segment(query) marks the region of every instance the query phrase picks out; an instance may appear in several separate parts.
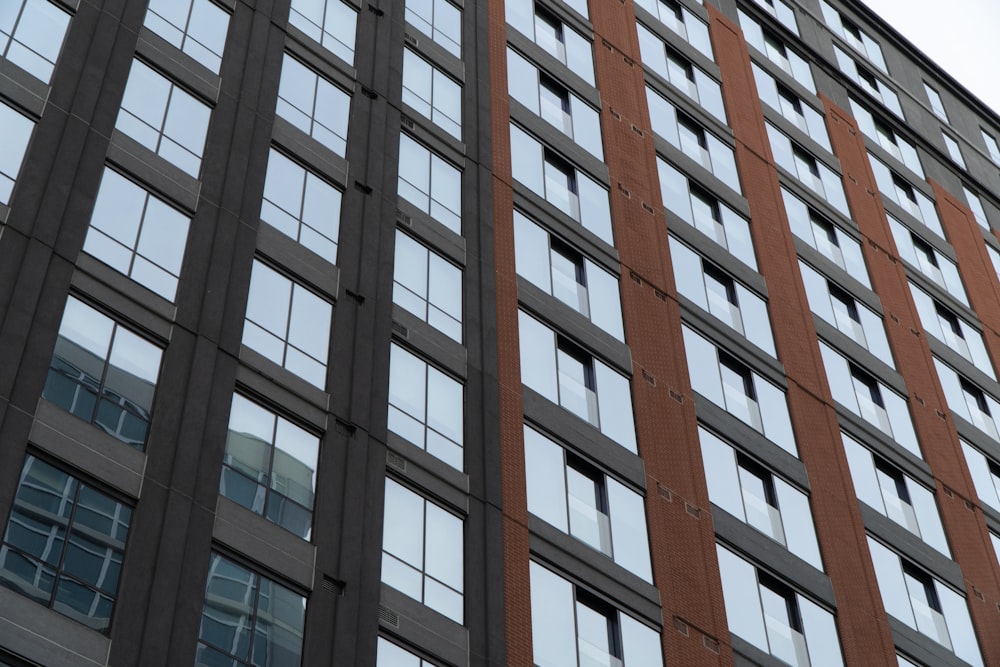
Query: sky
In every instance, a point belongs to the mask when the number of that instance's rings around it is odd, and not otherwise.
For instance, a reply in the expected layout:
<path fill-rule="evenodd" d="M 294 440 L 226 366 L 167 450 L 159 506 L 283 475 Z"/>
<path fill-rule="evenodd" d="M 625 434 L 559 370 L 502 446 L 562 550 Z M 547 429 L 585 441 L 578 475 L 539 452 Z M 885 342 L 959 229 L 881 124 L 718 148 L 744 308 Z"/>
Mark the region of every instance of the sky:
<path fill-rule="evenodd" d="M 1000 0 L 881 0 L 861 0 L 870 8 L 996 112 L 1000 115 L 1000 76 L 997 72 L 997 66 L 1000 61 L 1000 43 L 996 32 L 1000 24 Z"/>

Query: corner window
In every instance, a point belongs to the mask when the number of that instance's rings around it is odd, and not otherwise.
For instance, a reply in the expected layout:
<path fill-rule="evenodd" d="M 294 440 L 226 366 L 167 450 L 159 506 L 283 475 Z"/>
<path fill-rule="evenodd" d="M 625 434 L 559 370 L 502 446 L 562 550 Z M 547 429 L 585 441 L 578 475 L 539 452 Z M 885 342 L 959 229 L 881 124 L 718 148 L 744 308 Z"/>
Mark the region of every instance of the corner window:
<path fill-rule="evenodd" d="M 404 49 L 402 101 L 430 120 L 455 138 L 461 140 L 462 134 L 462 87 L 442 71 L 438 69 L 409 49 Z"/>
<path fill-rule="evenodd" d="M 924 89 L 929 101 L 932 110 L 937 117 L 947 123 L 949 122 L 947 113 L 940 95 L 936 89 L 924 81 Z"/>
<path fill-rule="evenodd" d="M 640 6 L 658 19 L 663 24 L 700 52 L 707 58 L 714 61 L 714 56 L 709 35 L 708 26 L 699 18 L 676 0 L 637 0 L 636 4 Z"/>
<path fill-rule="evenodd" d="M 698 430 L 710 499 L 717 506 L 764 534 L 818 569 L 823 570 L 808 498 L 805 494 L 789 484 L 743 453 L 738 453 L 728 444 L 700 426 Z"/>
<path fill-rule="evenodd" d="M 924 329 L 935 338 L 944 343 L 992 379 L 996 379 L 990 359 L 985 347 L 980 331 L 911 282 L 910 289 Z"/>
<path fill-rule="evenodd" d="M 853 115 L 862 131 L 867 137 L 876 142 L 896 159 L 922 178 L 924 173 L 914 144 L 900 136 L 884 119 L 875 114 L 851 97 L 849 101 Z"/>
<path fill-rule="evenodd" d="M 505 3 L 506 21 L 512 26 L 589 84 L 594 85 L 594 68 L 591 42 L 533 0 L 511 0 Z"/>
<path fill-rule="evenodd" d="M 833 32 L 844 39 L 853 48 L 884 73 L 888 73 L 881 48 L 877 42 L 865 31 L 861 29 L 852 21 L 844 16 L 825 1 L 821 0 L 820 4 L 824 19 Z"/>
<path fill-rule="evenodd" d="M 0 100 L 0 127 L 4 127 L 4 132 L 0 134 L 0 204 L 7 204 L 10 200 L 16 179 L 20 170 L 35 123 Z"/>
<path fill-rule="evenodd" d="M 461 171 L 443 158 L 405 134 L 400 134 L 400 143 L 398 195 L 432 217 L 456 234 L 461 234 Z"/>
<path fill-rule="evenodd" d="M 70 18 L 66 12 L 46 0 L 9 0 L 0 25 L 0 56 L 17 65 L 45 83 L 49 83 L 64 40 Z"/>
<path fill-rule="evenodd" d="M 168 300 L 174 301 L 190 223 L 190 218 L 130 180 L 110 168 L 105 168 L 83 250 Z"/>
<path fill-rule="evenodd" d="M 462 270 L 409 236 L 397 230 L 396 236 L 393 275 L 393 302 L 410 312 L 456 341 L 462 342 Z"/>
<path fill-rule="evenodd" d="M 211 110 L 203 103 L 140 61 L 134 59 L 132 65 L 115 128 L 122 132 L 192 176 L 197 177 L 200 169 Z"/>
<path fill-rule="evenodd" d="M 622 667 L 662 667 L 663 663 L 660 633 L 575 584 L 533 561 L 530 565 L 531 618 L 533 647 L 533 663 L 539 667 L 589 667 L 599 665 Z"/>
<path fill-rule="evenodd" d="M 388 429 L 458 470 L 463 470 L 464 398 L 462 384 L 393 343 L 390 354 L 390 367 Z"/>
<path fill-rule="evenodd" d="M 618 278 L 601 267 L 578 251 L 516 210 L 514 214 L 515 246 L 515 256 L 517 273 L 539 288 L 572 308 L 619 341 L 624 341 L 624 336 Z"/>
<path fill-rule="evenodd" d="M 637 451 L 632 400 L 629 380 L 563 336 L 559 335 L 523 311 L 519 311 L 519 328 L 521 371 L 523 384 L 599 429 L 604 434 L 633 453 Z"/>
<path fill-rule="evenodd" d="M 960 658 L 974 665 L 983 665 L 965 597 L 944 584 L 917 566 L 869 536 L 868 543 L 881 595 L 888 614 L 953 652 Z"/>
<path fill-rule="evenodd" d="M 817 89 L 812 76 L 809 62 L 797 53 L 787 47 L 784 40 L 742 11 L 738 10 L 739 23 L 744 33 L 747 42 L 768 58 L 771 62 L 793 78 L 811 93 Z"/>
<path fill-rule="evenodd" d="M 995 441 L 1000 441 L 994 414 L 1000 415 L 1000 402 L 946 364 L 934 356 L 934 362 L 949 408 L 957 415 L 963 418 Z"/>
<path fill-rule="evenodd" d="M 805 186 L 813 191 L 847 218 L 851 217 L 850 211 L 845 194 L 841 176 L 825 164 L 819 161 L 811 154 L 771 124 L 766 122 L 767 131 L 776 163 L 785 170 L 794 175 Z"/>
<path fill-rule="evenodd" d="M 313 70 L 286 53 L 283 59 L 276 112 L 280 116 L 305 133 L 340 156 L 344 156 L 346 152 L 346 142 L 351 98 L 349 94 L 333 84 Z"/>
<path fill-rule="evenodd" d="M 560 446 L 534 429 L 524 426 L 524 437 L 528 511 L 536 516 L 610 558 L 616 563 L 647 581 L 652 581 L 648 540 L 643 497 L 604 473 L 585 460 Z"/>
<path fill-rule="evenodd" d="M 640 23 L 636 23 L 642 61 L 646 66 L 704 109 L 725 124 L 726 116 L 719 83 L 700 68 L 696 67 L 684 56 L 666 44 L 657 36 Z"/>
<path fill-rule="evenodd" d="M 292 0 L 289 24 L 303 31 L 306 35 L 349 64 L 354 64 L 355 39 L 357 24 L 357 10 L 342 0 Z"/>
<path fill-rule="evenodd" d="M 235 393 L 230 414 L 224 462 L 220 483 L 220 494 L 279 525 L 301 538 L 310 539 L 315 488 L 315 475 L 320 441 L 318 437 L 272 411 L 240 395 Z"/>
<path fill-rule="evenodd" d="M 253 665 L 284 665 L 298 667 L 301 663 L 306 607 L 305 597 L 282 585 L 214 552 L 210 562 L 196 656 L 195 667 L 212 667 L 223 664 L 235 667 L 249 667 Z"/>
<path fill-rule="evenodd" d="M 786 188 L 782 187 L 782 197 L 792 232 L 803 241 L 842 269 L 853 278 L 870 288 L 868 274 L 859 242 L 846 232 L 819 214 Z"/>
<path fill-rule="evenodd" d="M 832 152 L 823 115 L 803 100 L 789 88 L 775 79 L 771 74 L 755 63 L 751 63 L 758 91 L 762 101 L 780 114 L 828 151 Z"/>
<path fill-rule="evenodd" d="M 834 51 L 839 68 L 845 75 L 879 103 L 900 118 L 904 118 L 898 96 L 894 89 L 865 66 L 859 63 L 838 46 L 834 45 Z"/>
<path fill-rule="evenodd" d="M 461 45 L 462 13 L 460 9 L 446 0 L 405 0 L 405 20 L 426 35 L 454 56 L 461 57 Z"/>
<path fill-rule="evenodd" d="M 991 228 L 984 208 L 980 196 L 967 187 L 963 185 L 963 193 L 965 198 L 977 224 L 985 230 L 989 231 Z"/>
<path fill-rule="evenodd" d="M 729 629 L 734 634 L 774 657 L 796 667 L 808 667 L 812 665 L 842 665 L 842 660 L 834 615 L 797 592 L 776 577 L 760 569 L 720 544 L 716 544 Z"/>
<path fill-rule="evenodd" d="M 873 170 L 878 187 L 884 199 L 894 202 L 903 210 L 941 238 L 945 238 L 933 201 L 921 191 L 913 187 L 910 182 L 869 152 L 869 160 Z"/>
<path fill-rule="evenodd" d="M 901 526 L 950 559 L 950 553 L 935 501 L 933 490 L 928 489 L 881 457 L 874 454 L 849 435 L 842 432 L 842 439 L 856 493 L 860 501 Z"/>
<path fill-rule="evenodd" d="M 30 454 L 24 462 L 0 551 L 0 584 L 105 635 L 109 634 L 132 512 L 129 506 Z"/>
<path fill-rule="evenodd" d="M 46 399 L 121 441 L 138 449 L 143 449 L 148 435 L 154 394 L 159 373 L 162 350 L 71 295 L 67 301 L 42 395 Z"/>
<path fill-rule="evenodd" d="M 1000 166 L 1000 146 L 996 137 L 986 130 L 981 128 L 981 135 L 991 160 Z"/>
<path fill-rule="evenodd" d="M 144 26 L 162 37 L 172 45 L 193 58 L 213 72 L 219 74 L 229 23 L 229 14 L 209 0 L 151 0 L 144 21 Z"/>
<path fill-rule="evenodd" d="M 929 243 L 906 227 L 892 215 L 888 213 L 888 220 L 896 246 L 901 258 L 916 268 L 920 273 L 947 292 L 962 304 L 968 306 L 967 296 L 955 262 L 937 250 Z"/>
<path fill-rule="evenodd" d="M 460 624 L 464 622 L 464 610 L 463 586 L 464 574 L 463 520 L 455 515 L 391 479 L 387 479 L 385 489 L 385 509 L 382 544 L 381 581 Z"/>
<path fill-rule="evenodd" d="M 243 335 L 243 344 L 321 389 L 325 389 L 333 307 L 330 303 L 255 258 L 253 265 Z"/>

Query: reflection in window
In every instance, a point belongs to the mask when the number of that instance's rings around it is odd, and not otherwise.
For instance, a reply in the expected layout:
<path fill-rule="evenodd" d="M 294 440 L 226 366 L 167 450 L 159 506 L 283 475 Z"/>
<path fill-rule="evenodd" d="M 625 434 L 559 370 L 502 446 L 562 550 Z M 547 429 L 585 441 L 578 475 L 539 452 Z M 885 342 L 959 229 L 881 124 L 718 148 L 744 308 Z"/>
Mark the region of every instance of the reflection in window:
<path fill-rule="evenodd" d="M 910 287 L 924 330 L 959 354 L 992 379 L 996 379 L 990 359 L 986 351 L 982 335 L 980 331 L 911 282 Z"/>
<path fill-rule="evenodd" d="M 0 134 L 0 204 L 7 204 L 10 200 L 15 181 L 22 165 L 23 160 L 34 126 L 33 122 L 0 100 L 0 127 L 5 128 Z"/>
<path fill-rule="evenodd" d="M 295 126 L 341 156 L 345 155 L 351 96 L 296 59 L 286 53 L 283 58 L 276 114 L 287 120 Z"/>
<path fill-rule="evenodd" d="M 333 306 L 303 286 L 284 276 L 255 258 L 253 265 L 243 336 L 243 344 L 321 389 L 326 387 L 327 365 Z"/>
<path fill-rule="evenodd" d="M 144 22 L 145 26 L 214 72 L 219 73 L 228 28 L 229 14 L 209 0 L 151 0 Z"/>
<path fill-rule="evenodd" d="M 862 30 L 852 21 L 833 8 L 826 0 L 821 0 L 820 4 L 824 19 L 833 32 L 841 37 L 868 60 L 884 73 L 888 73 L 880 45 L 866 32 Z"/>
<path fill-rule="evenodd" d="M 458 382 L 397 345 L 391 346 L 390 365 L 388 429 L 458 470 L 463 470 L 463 418 L 464 398 L 462 385 Z"/>
<path fill-rule="evenodd" d="M 845 231 L 822 216 L 782 186 L 782 195 L 790 226 L 795 235 L 846 272 L 851 277 L 870 288 L 868 274 L 861 250 L 861 244 Z"/>
<path fill-rule="evenodd" d="M 838 46 L 834 44 L 834 51 L 840 70 L 850 79 L 877 101 L 900 118 L 904 118 L 897 93 L 886 83 L 865 66 L 856 61 Z"/>
<path fill-rule="evenodd" d="M 824 116 L 810 105 L 802 100 L 799 95 L 783 84 L 779 82 L 766 70 L 755 63 L 751 63 L 758 91 L 762 101 L 776 111 L 828 151 L 832 151 L 825 124 Z"/>
<path fill-rule="evenodd" d="M 302 31 L 308 36 L 349 64 L 354 63 L 355 38 L 357 26 L 357 10 L 342 0 L 292 0 L 289 23 Z"/>
<path fill-rule="evenodd" d="M 376 667 L 434 667 L 434 663 L 423 659 L 413 653 L 382 637 L 378 637 L 377 649 Z"/>
<path fill-rule="evenodd" d="M 551 525 L 581 541 L 647 581 L 652 581 L 644 504 L 642 496 L 605 474 L 589 463 L 533 429 L 525 426 L 524 435 L 528 511 Z"/>
<path fill-rule="evenodd" d="M 991 160 L 996 164 L 1000 164 L 1000 145 L 994 135 L 984 129 L 981 128 L 981 134 Z"/>
<path fill-rule="evenodd" d="M 397 231 L 396 236 L 393 275 L 393 301 L 459 343 L 462 339 L 462 270 L 404 233 Z"/>
<path fill-rule="evenodd" d="M 504 3 L 508 23 L 592 86 L 594 85 L 594 69 L 591 43 L 576 31 L 563 23 L 560 19 L 533 0 L 510 0 Z"/>
<path fill-rule="evenodd" d="M 462 106 L 462 87 L 447 75 L 409 49 L 405 49 L 403 61 L 403 78 L 402 101 L 423 115 L 455 138 L 461 139 Z"/>
<path fill-rule="evenodd" d="M 963 194 L 968 205 L 973 214 L 975 220 L 979 226 L 988 231 L 991 229 L 982 201 L 979 195 L 968 188 L 967 186 L 963 185 Z"/>
<path fill-rule="evenodd" d="M 262 220 L 330 262 L 335 264 L 337 255 L 342 192 L 273 148 L 269 152 L 261 213 Z"/>
<path fill-rule="evenodd" d="M 519 311 L 519 329 L 521 372 L 523 384 L 599 429 L 606 435 L 633 453 L 637 451 L 632 399 L 628 379 L 569 340 L 555 332 L 523 311 Z"/>
<path fill-rule="evenodd" d="M 464 573 L 463 520 L 391 479 L 387 479 L 385 489 L 385 510 L 383 527 L 381 576 L 383 582 L 458 623 L 463 623 L 464 613 L 463 580 Z"/>
<path fill-rule="evenodd" d="M 960 440 L 965 457 L 979 500 L 1000 513 L 1000 464 L 961 438 Z"/>
<path fill-rule="evenodd" d="M 845 194 L 841 176 L 825 164 L 819 161 L 811 154 L 770 123 L 765 123 L 775 161 L 779 166 L 797 177 L 800 182 L 820 196 L 847 218 L 851 217 L 850 211 Z"/>
<path fill-rule="evenodd" d="M 887 214 L 890 228 L 898 251 L 901 258 L 918 269 L 920 273 L 943 289 L 961 303 L 968 306 L 966 293 L 955 262 L 937 250 L 929 243 L 906 227 L 893 215 Z"/>
<path fill-rule="evenodd" d="M 715 61 L 707 25 L 699 18 L 676 0 L 637 0 L 636 4 L 655 16 L 672 31 L 694 47 L 709 59 Z"/>
<path fill-rule="evenodd" d="M 191 218 L 172 207 L 140 186 L 107 167 L 102 178 L 83 250 L 172 302 L 175 296 Z"/>
<path fill-rule="evenodd" d="M 740 453 L 712 433 L 699 426 L 699 436 L 710 499 L 714 504 L 766 535 L 818 569 L 823 570 L 809 503 L 807 496 L 744 454 Z"/>
<path fill-rule="evenodd" d="M 0 551 L 0 584 L 103 634 L 109 633 L 132 511 L 128 506 L 29 454 L 24 463 Z"/>
<path fill-rule="evenodd" d="M 799 34 L 795 17 L 794 11 L 791 5 L 783 0 L 755 0 L 756 4 L 773 16 L 781 23 L 792 32 L 797 35 Z"/>
<path fill-rule="evenodd" d="M 924 83 L 924 88 L 933 111 L 939 118 L 947 123 L 949 122 L 947 113 L 944 107 L 943 102 L 937 90 L 925 82 Z"/>
<path fill-rule="evenodd" d="M 666 44 L 657 36 L 641 24 L 637 25 L 642 61 L 650 69 L 722 122 L 726 123 L 726 116 L 719 83 L 700 68 L 696 67 L 685 57 Z"/>
<path fill-rule="evenodd" d="M 6 5 L 0 18 L 0 56 L 9 60 L 45 83 L 49 82 L 64 39 L 70 18 L 68 14 L 47 0 L 5 0 Z"/>
<path fill-rule="evenodd" d="M 236 393 L 233 398 L 228 430 L 224 462 L 219 493 L 303 538 L 310 539 L 319 438 L 266 408 Z"/>
<path fill-rule="evenodd" d="M 995 441 L 1000 441 L 995 415 L 1000 415 L 1000 402 L 936 357 L 933 357 L 934 362 L 949 408 L 956 414 L 972 424 Z"/>
<path fill-rule="evenodd" d="M 207 106 L 140 61 L 134 59 L 124 94 L 121 107 L 115 127 L 192 176 L 198 177 L 211 110 Z"/>
<path fill-rule="evenodd" d="M 405 0 L 405 20 L 419 30 L 456 57 L 461 57 L 461 26 L 462 14 L 460 9 L 446 0 Z"/>
<path fill-rule="evenodd" d="M 218 554 L 212 553 L 210 562 L 196 656 L 196 667 L 215 667 L 219 665 L 238 667 L 262 666 L 267 667 L 298 667 L 301 663 L 306 605 L 305 597 Z"/>
<path fill-rule="evenodd" d="M 408 201 L 457 234 L 461 234 L 461 172 L 440 156 L 406 135 L 400 134 L 400 145 L 398 195 Z"/>
<path fill-rule="evenodd" d="M 915 146 L 909 141 L 900 136 L 888 123 L 851 97 L 850 103 L 853 114 L 858 123 L 859 127 L 866 136 L 875 141 L 885 150 L 911 170 L 923 178 L 924 174 Z"/>
<path fill-rule="evenodd" d="M 957 165 L 963 169 L 966 169 L 966 166 L 958 141 L 946 132 L 942 132 L 943 139 L 950 157 Z"/>
<path fill-rule="evenodd" d="M 933 201 L 920 190 L 916 189 L 909 181 L 891 169 L 883 162 L 869 152 L 869 159 L 880 191 L 884 199 L 888 198 L 942 239 L 945 238 Z"/>
<path fill-rule="evenodd" d="M 787 48 L 783 39 L 739 9 L 738 14 L 739 22 L 748 43 L 764 54 L 775 65 L 791 76 L 810 92 L 814 92 L 816 88 L 808 61 L 794 51 Z"/>
<path fill-rule="evenodd" d="M 139 449 L 144 448 L 148 432 L 154 393 L 159 371 L 162 350 L 71 295 L 67 302 L 43 392 L 43 397 L 85 421 L 93 424 L 113 437 Z"/>

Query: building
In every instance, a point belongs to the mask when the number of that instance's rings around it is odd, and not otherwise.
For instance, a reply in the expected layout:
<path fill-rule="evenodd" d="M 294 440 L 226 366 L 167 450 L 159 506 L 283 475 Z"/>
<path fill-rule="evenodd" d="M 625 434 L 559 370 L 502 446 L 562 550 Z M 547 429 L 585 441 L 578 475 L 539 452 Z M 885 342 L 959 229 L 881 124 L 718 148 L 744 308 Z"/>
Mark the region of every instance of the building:
<path fill-rule="evenodd" d="M 0 665 L 60 667 L 95 665 L 625 665 L 1000 666 L 1000 278 L 1000 118 L 856 0 L 15 0 L 2 0 L 0 31 Z"/>

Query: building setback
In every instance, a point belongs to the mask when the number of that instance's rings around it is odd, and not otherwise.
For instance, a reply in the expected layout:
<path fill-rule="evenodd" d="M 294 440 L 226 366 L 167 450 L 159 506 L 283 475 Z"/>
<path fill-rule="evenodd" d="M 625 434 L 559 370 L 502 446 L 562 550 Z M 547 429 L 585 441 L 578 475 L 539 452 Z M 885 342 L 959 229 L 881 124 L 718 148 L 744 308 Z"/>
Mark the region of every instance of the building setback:
<path fill-rule="evenodd" d="M 856 0 L 50 0 L 4 0 L 0 23 L 0 666 L 176 665 L 579 666 L 1000 666 L 1000 118 Z"/>

